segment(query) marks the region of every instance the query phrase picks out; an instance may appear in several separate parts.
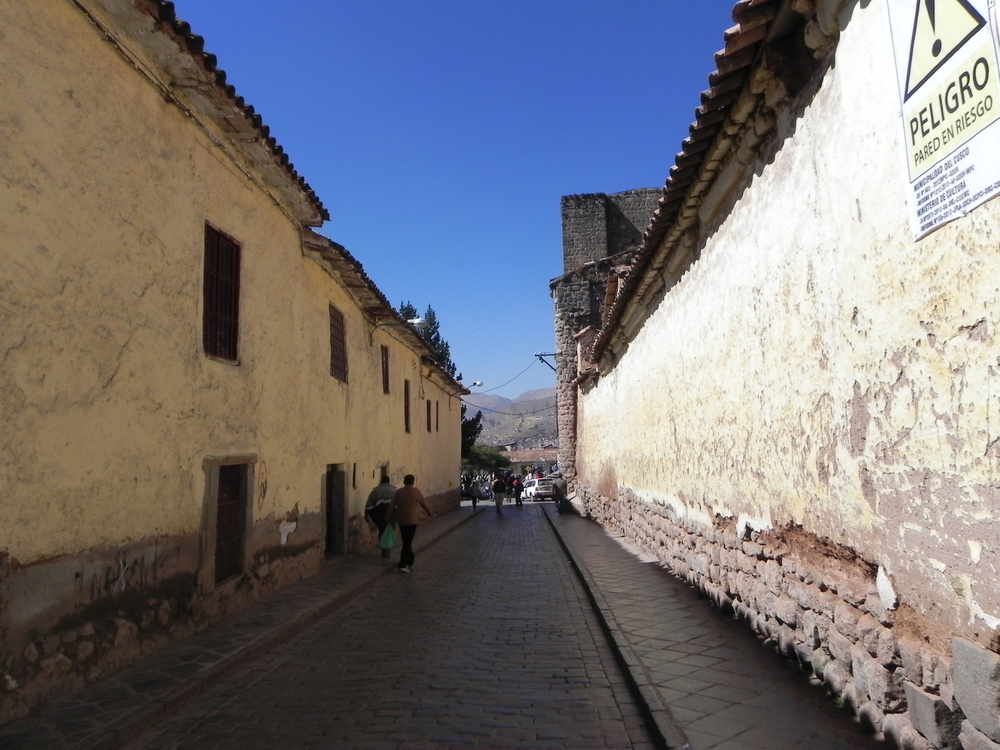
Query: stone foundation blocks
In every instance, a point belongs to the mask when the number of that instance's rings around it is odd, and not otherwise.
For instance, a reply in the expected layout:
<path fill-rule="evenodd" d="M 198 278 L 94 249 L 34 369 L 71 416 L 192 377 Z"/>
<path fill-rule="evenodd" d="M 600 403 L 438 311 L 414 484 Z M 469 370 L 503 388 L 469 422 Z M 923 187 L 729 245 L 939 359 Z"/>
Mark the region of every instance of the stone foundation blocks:
<path fill-rule="evenodd" d="M 774 602 L 774 608 L 776 617 L 782 622 L 792 627 L 796 627 L 800 621 L 803 611 L 797 602 L 792 598 L 785 596 L 777 596 Z"/>
<path fill-rule="evenodd" d="M 841 600 L 836 603 L 834 609 L 834 623 L 838 631 L 842 634 L 849 637 L 854 637 L 857 630 L 858 622 L 860 618 L 860 614 L 858 610 Z"/>
<path fill-rule="evenodd" d="M 790 658 L 794 658 L 796 644 L 795 631 L 791 628 L 783 624 L 775 623 L 772 629 L 772 636 L 775 640 L 777 646 L 780 653 Z"/>
<path fill-rule="evenodd" d="M 905 706 L 905 693 L 899 676 L 885 668 L 862 648 L 858 646 L 854 646 L 851 653 L 852 659 L 852 673 L 859 690 L 863 691 L 881 710 L 888 712 L 898 712 Z"/>
<path fill-rule="evenodd" d="M 822 614 L 833 621 L 835 609 L 840 600 L 836 595 L 828 591 L 824 591 L 815 586 L 810 586 L 809 589 L 810 595 L 807 607 Z"/>
<path fill-rule="evenodd" d="M 972 726 L 994 742 L 1000 743 L 1000 654 L 985 649 L 963 638 L 954 638 L 952 642 L 953 656 L 953 667 L 952 672 L 955 698 Z"/>
<path fill-rule="evenodd" d="M 838 631 L 834 629 L 829 632 L 826 645 L 832 656 L 838 661 L 846 665 L 851 665 L 852 661 L 852 650 L 854 643 L 849 639 Z"/>
<path fill-rule="evenodd" d="M 882 730 L 887 740 L 892 746 L 906 750 L 935 750 L 932 745 L 915 730 L 903 714 L 892 714 L 885 717 Z"/>
<path fill-rule="evenodd" d="M 868 652 L 871 656 L 875 658 L 884 666 L 898 664 L 896 641 L 891 632 L 870 615 L 866 614 L 859 618 L 857 626 L 856 639 Z"/>
<path fill-rule="evenodd" d="M 904 682 L 908 717 L 912 726 L 935 747 L 944 750 L 956 750 L 959 734 L 964 717 L 962 713 L 952 711 L 939 696 L 928 693 L 908 682 Z"/>
<path fill-rule="evenodd" d="M 810 644 L 803 642 L 797 642 L 794 647 L 794 655 L 800 666 L 804 668 L 812 668 L 812 662 L 814 650 Z"/>
<path fill-rule="evenodd" d="M 811 595 L 808 587 L 796 578 L 791 580 L 786 580 L 785 589 L 786 594 L 803 607 L 809 607 Z"/>
<path fill-rule="evenodd" d="M 874 733 L 881 733 L 885 716 L 884 712 L 875 704 L 869 701 L 861 705 L 857 713 L 858 718 L 861 723 Z"/>
<path fill-rule="evenodd" d="M 963 750 L 1000 750 L 1000 743 L 994 742 L 985 735 L 977 730 L 969 721 L 965 721 L 962 725 L 959 737 Z"/>
<path fill-rule="evenodd" d="M 827 687 L 853 709 L 861 722 L 884 734 L 889 743 L 906 750 L 1000 750 L 1000 655 L 964 639 L 955 638 L 951 658 L 933 650 L 919 633 L 903 635 L 892 627 L 898 602 L 881 595 L 867 569 L 834 561 L 809 563 L 794 557 L 795 552 L 749 530 L 741 539 L 727 522 L 706 530 L 687 520 L 680 521 L 667 509 L 642 507 L 628 491 L 614 504 L 584 490 L 597 515 L 612 515 L 606 526 L 625 529 L 638 546 L 651 549 L 675 575 L 700 590 L 722 609 L 730 608 L 777 650 L 811 669 Z"/>
<path fill-rule="evenodd" d="M 923 685 L 922 651 L 923 647 L 922 642 L 913 636 L 902 636 L 897 642 L 897 647 L 900 658 L 901 670 L 904 678 L 915 685 Z"/>
<path fill-rule="evenodd" d="M 832 663 L 830 656 L 825 650 L 821 648 L 814 649 L 809 660 L 811 664 L 814 675 L 819 679 L 823 679 L 826 668 Z"/>
<path fill-rule="evenodd" d="M 830 661 L 822 672 L 822 678 L 829 688 L 835 695 L 842 696 L 848 685 L 851 684 L 851 675 L 849 670 L 840 661 Z"/>

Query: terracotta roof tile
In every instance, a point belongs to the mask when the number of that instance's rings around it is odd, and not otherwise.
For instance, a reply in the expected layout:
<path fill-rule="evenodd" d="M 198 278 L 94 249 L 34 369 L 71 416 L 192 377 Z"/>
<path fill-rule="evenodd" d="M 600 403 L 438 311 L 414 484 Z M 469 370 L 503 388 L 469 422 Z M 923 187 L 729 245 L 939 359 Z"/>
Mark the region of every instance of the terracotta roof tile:
<path fill-rule="evenodd" d="M 620 319 L 626 303 L 640 282 L 644 271 L 650 264 L 663 238 L 682 207 L 688 190 L 700 172 L 705 154 L 747 81 L 749 70 L 756 60 L 770 28 L 770 22 L 778 16 L 779 0 L 741 0 L 734 5 L 732 15 L 737 24 L 723 33 L 725 48 L 714 55 L 716 69 L 708 77 L 709 89 L 701 93 L 701 102 L 695 111 L 696 121 L 689 126 L 689 136 L 682 141 L 681 150 L 676 156 L 659 203 L 644 234 L 641 249 L 611 312 L 608 323 L 595 342 L 594 353 L 598 357 L 607 343 L 608 333 Z"/>
<path fill-rule="evenodd" d="M 283 167 L 290 178 L 299 185 L 324 221 L 330 220 L 329 213 L 313 190 L 297 172 L 284 150 L 270 134 L 270 129 L 264 124 L 260 115 L 238 94 L 233 86 L 226 83 L 226 72 L 218 67 L 217 56 L 204 51 L 205 39 L 193 32 L 189 24 L 176 16 L 174 3 L 167 0 L 141 0 L 135 4 L 138 9 L 154 17 L 158 24 L 158 28 L 178 41 L 195 59 L 199 60 L 205 71 L 235 107 L 241 111 L 261 138 L 277 163 Z"/>

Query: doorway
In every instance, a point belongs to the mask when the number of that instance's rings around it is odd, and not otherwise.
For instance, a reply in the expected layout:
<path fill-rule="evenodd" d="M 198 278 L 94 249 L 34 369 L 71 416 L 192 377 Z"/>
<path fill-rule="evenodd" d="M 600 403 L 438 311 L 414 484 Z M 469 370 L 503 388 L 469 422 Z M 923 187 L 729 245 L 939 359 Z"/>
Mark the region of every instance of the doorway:
<path fill-rule="evenodd" d="M 325 480 L 326 542 L 326 552 L 327 556 L 346 554 L 347 540 L 346 536 L 347 520 L 346 481 L 345 464 L 332 464 L 327 467 Z"/>

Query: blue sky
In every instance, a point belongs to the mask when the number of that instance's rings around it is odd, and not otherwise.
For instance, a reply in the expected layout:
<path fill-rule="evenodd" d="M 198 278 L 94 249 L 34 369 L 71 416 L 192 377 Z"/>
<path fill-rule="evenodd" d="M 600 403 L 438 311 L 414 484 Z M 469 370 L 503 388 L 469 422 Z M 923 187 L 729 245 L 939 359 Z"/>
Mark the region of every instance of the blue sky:
<path fill-rule="evenodd" d="M 560 196 L 662 186 L 690 122 L 731 20 L 732 0 L 478 0 L 175 0 L 177 14 L 202 36 L 239 94 L 252 104 L 332 216 L 319 231 L 348 248 L 394 306 L 409 300 L 422 312 L 431 304 L 465 383 L 485 381 L 477 391 L 509 397 L 554 384 L 554 374 L 533 355 L 554 350 L 553 316 L 548 281 L 561 274 Z"/>

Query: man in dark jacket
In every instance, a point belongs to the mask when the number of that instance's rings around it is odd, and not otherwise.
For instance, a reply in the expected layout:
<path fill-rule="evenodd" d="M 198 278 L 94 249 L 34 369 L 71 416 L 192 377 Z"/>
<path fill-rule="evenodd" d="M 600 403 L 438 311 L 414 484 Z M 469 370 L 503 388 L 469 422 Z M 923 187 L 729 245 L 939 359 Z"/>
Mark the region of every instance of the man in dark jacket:
<path fill-rule="evenodd" d="M 560 514 L 571 509 L 567 498 L 568 492 L 568 485 L 561 475 L 557 475 L 552 479 L 552 484 L 556 509 Z"/>
<path fill-rule="evenodd" d="M 376 526 L 378 530 L 379 539 L 388 524 L 386 512 L 394 496 L 396 489 L 390 482 L 389 478 L 383 475 L 378 486 L 371 491 L 367 500 L 364 513 Z M 389 550 L 382 548 L 382 557 L 387 559 L 390 555 Z"/>

